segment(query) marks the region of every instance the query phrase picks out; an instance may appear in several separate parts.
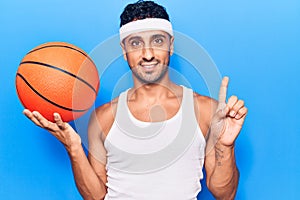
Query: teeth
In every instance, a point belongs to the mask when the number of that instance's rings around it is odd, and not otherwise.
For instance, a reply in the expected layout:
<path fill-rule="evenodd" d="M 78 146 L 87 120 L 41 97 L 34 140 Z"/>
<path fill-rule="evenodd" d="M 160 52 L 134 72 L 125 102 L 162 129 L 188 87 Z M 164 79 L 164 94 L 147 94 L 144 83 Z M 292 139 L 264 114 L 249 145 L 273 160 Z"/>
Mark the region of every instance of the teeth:
<path fill-rule="evenodd" d="M 149 69 L 154 67 L 158 64 L 156 62 L 155 64 L 141 65 L 143 67 L 147 69 Z"/>
<path fill-rule="evenodd" d="M 156 65 L 144 65 L 143 67 L 148 68 L 146 69 L 152 68 Z"/>

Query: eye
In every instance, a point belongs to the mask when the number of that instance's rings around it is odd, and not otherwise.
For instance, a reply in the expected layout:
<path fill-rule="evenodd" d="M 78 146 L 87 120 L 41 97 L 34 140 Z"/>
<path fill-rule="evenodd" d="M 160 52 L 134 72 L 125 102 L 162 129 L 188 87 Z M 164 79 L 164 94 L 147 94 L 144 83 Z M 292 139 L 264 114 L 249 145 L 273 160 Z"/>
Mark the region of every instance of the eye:
<path fill-rule="evenodd" d="M 163 39 L 161 38 L 156 38 L 154 41 L 155 44 L 162 44 L 163 43 Z"/>
<path fill-rule="evenodd" d="M 136 47 L 141 45 L 141 42 L 138 40 L 132 40 L 130 43 L 130 44 L 132 47 Z"/>

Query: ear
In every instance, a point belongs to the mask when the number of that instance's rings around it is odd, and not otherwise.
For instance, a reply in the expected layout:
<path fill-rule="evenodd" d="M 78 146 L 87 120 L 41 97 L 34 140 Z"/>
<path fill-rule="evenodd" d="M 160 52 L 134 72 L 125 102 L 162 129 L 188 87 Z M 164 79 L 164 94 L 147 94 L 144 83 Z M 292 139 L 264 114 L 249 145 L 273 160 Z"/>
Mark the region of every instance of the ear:
<path fill-rule="evenodd" d="M 125 48 L 124 41 L 123 43 L 121 40 L 120 45 L 122 49 L 123 57 L 126 62 L 127 60 L 126 49 Z"/>
<path fill-rule="evenodd" d="M 172 56 L 174 52 L 174 37 L 173 35 L 170 39 L 170 56 Z"/>

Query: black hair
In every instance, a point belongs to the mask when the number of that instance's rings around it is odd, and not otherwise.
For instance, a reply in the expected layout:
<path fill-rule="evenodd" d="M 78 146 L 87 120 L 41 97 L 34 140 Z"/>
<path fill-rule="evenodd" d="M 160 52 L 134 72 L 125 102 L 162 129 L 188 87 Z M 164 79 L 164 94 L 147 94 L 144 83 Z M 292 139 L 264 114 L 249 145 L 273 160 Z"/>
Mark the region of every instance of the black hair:
<path fill-rule="evenodd" d="M 128 4 L 124 9 L 124 10 L 120 16 L 121 21 L 120 23 L 120 27 L 132 21 L 141 19 L 150 18 L 160 18 L 165 19 L 169 21 L 169 16 L 164 7 L 152 1 L 146 1 L 140 0 L 135 3 L 131 4 Z"/>

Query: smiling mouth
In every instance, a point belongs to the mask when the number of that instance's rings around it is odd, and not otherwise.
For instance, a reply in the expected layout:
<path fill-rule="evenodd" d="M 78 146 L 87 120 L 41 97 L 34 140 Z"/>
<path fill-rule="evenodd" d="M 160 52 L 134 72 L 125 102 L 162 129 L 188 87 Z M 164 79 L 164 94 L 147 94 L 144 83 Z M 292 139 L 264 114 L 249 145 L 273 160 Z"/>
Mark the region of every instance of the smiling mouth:
<path fill-rule="evenodd" d="M 158 65 L 158 62 L 154 62 L 156 63 L 144 63 L 139 66 L 141 66 L 146 69 L 152 69 Z"/>

